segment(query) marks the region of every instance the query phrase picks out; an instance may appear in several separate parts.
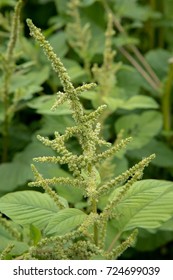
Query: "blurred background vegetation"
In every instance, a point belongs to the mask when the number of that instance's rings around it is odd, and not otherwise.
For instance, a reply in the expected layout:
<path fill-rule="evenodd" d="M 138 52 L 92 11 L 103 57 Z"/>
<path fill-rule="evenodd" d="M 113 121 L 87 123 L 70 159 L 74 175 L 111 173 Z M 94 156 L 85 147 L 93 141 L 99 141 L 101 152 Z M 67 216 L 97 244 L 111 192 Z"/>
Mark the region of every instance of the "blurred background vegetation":
<path fill-rule="evenodd" d="M 0 155 L 1 159 L 0 170 L 0 196 L 13 191 L 28 189 L 27 184 L 33 177 L 30 166 L 33 157 L 44 155 L 52 155 L 52 151 L 45 147 L 36 140 L 36 135 L 39 134 L 51 137 L 56 129 L 62 134 L 66 126 L 72 126 L 73 122 L 68 107 L 61 105 L 58 111 L 51 112 L 50 108 L 54 101 L 55 93 L 62 88 L 59 81 L 38 45 L 30 38 L 28 29 L 26 25 L 26 18 L 31 18 L 36 26 L 40 27 L 58 55 L 66 66 L 71 77 L 76 86 L 88 82 L 95 82 L 99 85 L 96 90 L 80 96 L 85 110 L 89 112 L 99 105 L 106 103 L 108 107 L 100 122 L 103 126 L 102 133 L 105 139 L 113 143 L 119 137 L 133 136 L 134 140 L 127 148 L 125 152 L 117 154 L 108 170 L 115 176 L 124 171 L 142 158 L 155 152 L 156 158 L 145 171 L 144 178 L 148 178 L 173 181 L 173 103 L 172 92 L 173 70 L 173 1 L 169 0 L 38 0 L 25 0 L 22 8 L 20 30 L 13 53 L 7 61 L 7 50 L 11 29 L 12 15 L 16 0 L 0 0 Z M 140 229 L 136 247 L 128 250 L 122 255 L 121 259 L 173 259 L 173 221 L 171 220 L 158 229 L 150 231 Z M 70 188 L 58 188 L 58 193 L 63 196 L 74 206 L 81 201 L 81 194 Z M 50 164 L 46 167 L 37 165 L 45 176 L 49 177 L 67 175 L 66 166 L 56 168 Z M 80 150 L 74 138 L 69 144 L 75 151 Z M 4 91 L 8 94 L 5 99 Z"/>

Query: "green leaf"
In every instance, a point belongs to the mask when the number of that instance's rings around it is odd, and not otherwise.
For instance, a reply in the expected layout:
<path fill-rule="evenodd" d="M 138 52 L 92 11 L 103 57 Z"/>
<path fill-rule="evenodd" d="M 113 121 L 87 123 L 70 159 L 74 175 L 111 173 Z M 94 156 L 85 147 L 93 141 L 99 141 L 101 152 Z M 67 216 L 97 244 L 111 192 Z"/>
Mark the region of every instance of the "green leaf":
<path fill-rule="evenodd" d="M 4 163 L 0 165 L 0 175 L 1 179 L 0 184 L 0 192 L 8 192 L 13 190 L 17 188 L 17 186 L 19 186 L 25 183 L 27 180 L 32 178 L 33 177 L 32 175 L 31 168 L 24 166 L 26 165 L 21 163 L 23 162 L 14 162 L 10 163 Z M 10 173 L 10 177 L 9 175 Z"/>
<path fill-rule="evenodd" d="M 165 222 L 159 229 L 165 231 L 173 231 L 173 218 L 171 218 L 171 219 Z"/>
<path fill-rule="evenodd" d="M 52 234 L 61 235 L 62 235 L 72 230 L 78 226 L 85 220 L 87 216 L 85 213 L 78 209 L 72 208 L 67 208 L 69 209 L 64 209 L 59 211 L 50 221 L 45 230 L 46 235 Z"/>
<path fill-rule="evenodd" d="M 60 31 L 52 35 L 48 38 L 49 42 L 53 48 L 55 53 L 59 56 L 57 57 L 61 57 L 63 56 L 67 53 L 68 49 L 66 42 L 66 36 L 64 32 L 62 31 Z"/>
<path fill-rule="evenodd" d="M 29 249 L 29 246 L 24 242 L 16 241 L 12 236 L 7 229 L 3 227 L 4 226 L 0 224 L 0 252 L 1 252 L 10 244 L 14 244 L 14 247 L 11 252 L 14 255 L 19 255 L 25 252 Z M 12 225 L 15 227 L 15 224 Z"/>
<path fill-rule="evenodd" d="M 71 114 L 71 110 L 70 110 L 68 105 L 65 103 L 59 106 L 57 110 L 53 111 L 51 111 L 51 108 L 55 102 L 56 98 L 56 96 L 49 95 L 45 95 L 36 98 L 30 102 L 27 103 L 29 107 L 37 110 L 37 113 L 42 114 L 54 115 L 58 115 Z"/>
<path fill-rule="evenodd" d="M 83 5 L 81 6 L 87 6 L 91 5 L 98 0 L 83 0 L 81 4 Z"/>
<path fill-rule="evenodd" d="M 131 136 L 133 137 L 133 141 L 127 146 L 127 149 L 133 150 L 134 149 L 138 149 L 142 147 L 148 143 L 153 137 L 159 133 L 162 127 L 162 116 L 159 112 L 153 111 L 148 111 L 141 114 L 142 115 L 133 114 L 127 115 L 120 118 L 115 124 L 116 132 L 120 132 L 123 128 L 124 132 L 124 137 L 128 137 Z"/>
<path fill-rule="evenodd" d="M 0 192 L 8 192 L 14 190 L 18 187 L 25 183 L 29 180 L 33 180 L 33 173 L 32 173 L 30 165 L 32 161 L 33 157 L 35 157 L 45 155 L 50 156 L 54 155 L 54 153 L 50 148 L 46 147 L 43 144 L 38 141 L 34 142 L 33 142 L 27 146 L 25 150 L 21 152 L 16 154 L 12 162 L 4 163 L 3 162 L 0 166 Z M 43 165 L 41 170 L 45 169 L 47 170 L 49 165 L 47 166 Z M 56 171 L 59 169 L 56 165 Z"/>
<path fill-rule="evenodd" d="M 3 238 L 0 234 L 0 252 L 1 252 L 5 249 L 6 249 L 8 245 L 13 244 L 14 244 L 14 247 L 9 254 L 16 255 L 20 255 L 28 251 L 29 247 L 27 243 L 22 242 L 14 240 L 9 240 L 8 238 L 4 237 Z"/>
<path fill-rule="evenodd" d="M 56 0 L 54 1 L 55 3 L 55 7 L 56 5 L 57 12 L 61 14 L 61 13 L 65 14 L 64 13 L 67 9 L 68 0 Z"/>
<path fill-rule="evenodd" d="M 142 252 L 149 251 L 153 251 L 169 242 L 173 240 L 173 236 L 172 232 L 161 231 L 159 227 L 159 230 L 155 233 L 151 233 L 145 230 L 141 229 L 140 228 L 136 244 L 135 245 L 135 249 L 136 249 Z"/>
<path fill-rule="evenodd" d="M 75 187 L 68 185 L 58 185 L 60 186 L 55 186 L 55 189 L 59 195 L 65 198 L 68 202 L 73 204 L 78 202 L 82 200 L 83 195 L 82 190 L 78 189 L 75 188 Z M 62 177 L 67 177 L 67 174 L 62 174 L 64 175 L 66 175 Z M 68 177 L 70 177 L 69 175 Z"/>
<path fill-rule="evenodd" d="M 88 100 L 96 100 L 98 97 L 98 92 L 94 91 L 86 91 L 88 92 L 84 92 L 80 94 L 80 98 L 81 97 Z"/>
<path fill-rule="evenodd" d="M 114 111 L 118 109 L 118 108 L 122 108 L 123 104 L 124 104 L 124 100 L 121 98 L 104 97 L 103 97 L 103 101 L 108 105 L 109 110 Z"/>
<path fill-rule="evenodd" d="M 121 108 L 124 109 L 128 110 L 132 110 L 140 108 L 145 109 L 154 109 L 158 108 L 158 105 L 154 99 L 150 97 L 146 96 L 138 95 L 139 96 L 134 96 L 127 100 Z"/>
<path fill-rule="evenodd" d="M 122 66 L 122 68 L 117 72 L 117 76 L 118 86 L 122 88 L 123 92 L 123 93 L 127 98 L 139 94 L 139 93 L 143 79 L 139 73 L 136 69 L 130 66 Z"/>
<path fill-rule="evenodd" d="M 55 131 L 57 131 L 60 133 L 64 133 L 67 126 L 68 127 L 74 126 L 74 121 L 70 115 L 53 116 L 51 115 L 44 115 L 42 119 L 42 123 L 43 125 L 39 131 L 37 133 L 40 135 L 53 135 L 51 134 Z"/>
<path fill-rule="evenodd" d="M 146 96 L 138 95 L 139 96 L 134 96 L 128 99 L 129 100 L 124 100 L 119 98 L 105 97 L 103 99 L 109 107 L 110 110 L 114 111 L 118 109 L 132 110 L 137 109 L 154 109 L 158 108 L 158 105 L 154 99 L 150 97 Z"/>
<path fill-rule="evenodd" d="M 146 59 L 151 66 L 159 77 L 163 79 L 167 74 L 168 70 L 168 61 L 172 56 L 172 55 L 169 51 L 162 49 L 158 49 L 154 50 L 150 50 L 146 55 Z"/>
<path fill-rule="evenodd" d="M 121 232 L 131 230 L 135 228 L 153 229 L 159 227 L 173 216 L 173 203 L 172 205 L 173 197 L 173 183 L 168 181 L 150 180 L 142 180 L 133 184 L 133 185 L 126 194 L 116 207 L 115 212 L 117 214 L 117 218 L 114 222 L 114 226 Z M 111 200 L 116 197 L 121 188 L 121 187 L 114 191 L 111 195 L 109 199 Z"/>
<path fill-rule="evenodd" d="M 1 0 L 0 7 L 1 8 L 4 6 L 15 6 L 15 0 Z"/>
<path fill-rule="evenodd" d="M 128 18 L 137 20 L 141 21 L 145 21 L 155 14 L 151 9 L 151 7 L 142 5 L 139 5 L 138 1 L 136 0 L 131 0 L 130 3 L 130 7 L 129 4 L 129 0 L 116 0 L 115 9 L 116 9 L 116 13 L 118 16 L 119 17 L 128 17 Z"/>
<path fill-rule="evenodd" d="M 70 67 L 68 71 L 69 74 L 73 82 L 77 83 L 81 83 L 86 80 L 86 74 L 84 70 L 85 69 L 83 69 L 77 64 L 75 65 Z"/>
<path fill-rule="evenodd" d="M 54 150 L 53 152 L 51 148 L 44 146 L 41 142 L 38 141 L 30 143 L 25 150 L 21 152 L 16 154 L 12 162 L 8 163 L 4 163 L 0 165 L 0 193 L 1 195 L 14 190 L 27 182 L 33 180 L 33 174 L 30 165 L 32 162 L 33 157 L 42 156 L 55 156 Z M 58 164 L 48 163 L 35 163 L 36 167 L 37 167 L 41 174 L 44 174 L 44 178 L 61 177 L 70 177 L 69 173 L 63 170 Z M 82 199 L 82 191 L 73 187 L 69 185 L 56 185 L 55 188 L 60 196 L 62 196 L 70 202 L 75 203 Z"/>
<path fill-rule="evenodd" d="M 21 75 L 20 71 L 17 72 L 13 75 L 11 83 L 10 92 L 14 92 L 17 91 L 17 93 L 19 96 L 21 100 L 26 100 L 31 98 L 33 94 L 41 91 L 42 89 L 41 85 L 48 79 L 49 73 L 49 67 L 46 66 L 41 69 L 37 70 L 34 70 L 27 73 L 22 73 Z"/>
<path fill-rule="evenodd" d="M 50 220 L 59 210 L 58 206 L 57 206 L 51 198 L 45 193 L 44 194 L 39 192 L 33 191 L 18 191 L 20 192 L 11 193 L 7 194 L 4 196 L 0 198 L 0 211 L 3 213 L 15 222 L 21 225 L 33 224 L 40 229 L 42 229 L 48 224 Z M 66 206 L 63 199 L 61 202 Z"/>
<path fill-rule="evenodd" d="M 156 157 L 152 162 L 153 165 L 166 168 L 173 167 L 173 152 L 171 148 L 166 145 L 166 143 L 159 141 L 155 139 L 151 139 L 149 143 L 148 143 L 140 149 L 135 149 L 132 151 L 128 151 L 128 155 L 133 158 L 141 159 L 141 157 L 145 157 L 151 155 L 149 154 L 155 153 L 156 155 Z"/>
<path fill-rule="evenodd" d="M 33 242 L 34 245 L 36 245 L 40 240 L 42 236 L 41 233 L 40 229 L 35 226 L 32 224 L 30 224 L 30 237 Z"/>

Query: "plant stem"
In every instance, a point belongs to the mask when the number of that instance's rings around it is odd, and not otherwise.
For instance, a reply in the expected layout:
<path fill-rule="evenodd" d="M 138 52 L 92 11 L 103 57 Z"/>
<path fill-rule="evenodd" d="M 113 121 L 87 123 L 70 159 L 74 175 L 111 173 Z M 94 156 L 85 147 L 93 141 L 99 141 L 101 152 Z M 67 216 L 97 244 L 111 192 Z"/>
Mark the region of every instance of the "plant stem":
<path fill-rule="evenodd" d="M 123 48 L 123 55 L 126 55 L 126 57 L 130 62 L 140 73 L 144 78 L 152 87 L 153 88 L 158 91 L 159 88 L 161 83 L 159 79 L 149 64 L 144 57 L 136 47 L 135 45 L 129 45 L 127 48 L 131 50 L 136 56 L 142 65 L 142 66 L 128 53 L 128 51 Z M 125 30 L 119 21 L 112 12 L 110 8 L 105 0 L 101 0 L 102 3 L 104 7 L 107 12 L 112 14 L 114 24 L 120 33 L 122 33 L 126 34 L 126 32 Z M 120 52 L 122 49 L 121 47 Z M 144 69 L 142 68 L 143 65 Z"/>
<path fill-rule="evenodd" d="M 122 233 L 123 232 L 119 232 L 115 237 L 111 243 L 108 249 L 107 250 L 108 253 L 111 252 L 115 245 Z"/>
<path fill-rule="evenodd" d="M 10 36 L 5 56 L 3 68 L 4 72 L 4 82 L 2 92 L 2 98 L 4 106 L 4 113 L 3 134 L 3 138 L 2 143 L 3 141 L 2 154 L 2 162 L 6 162 L 8 160 L 9 140 L 9 134 L 10 120 L 8 110 L 10 105 L 9 98 L 9 88 L 11 77 L 13 73 L 14 69 L 15 60 L 13 56 L 15 47 L 17 41 L 20 23 L 20 14 L 22 3 L 23 0 L 19 0 L 16 4 L 12 23 Z"/>
<path fill-rule="evenodd" d="M 94 224 L 94 240 L 96 247 L 98 244 L 98 226 L 96 222 Z M 97 205 L 96 200 L 93 200 L 92 205 L 93 213 L 97 213 Z"/>
<path fill-rule="evenodd" d="M 97 203 L 96 199 L 91 197 L 91 208 L 93 213 L 96 214 L 97 214 Z M 94 224 L 94 240 L 96 247 L 98 244 L 98 226 L 96 222 Z M 88 171 L 91 176 L 92 176 L 92 167 L 90 164 L 88 167 Z M 95 178 L 93 178 L 93 187 L 95 188 L 97 187 L 95 183 Z"/>
<path fill-rule="evenodd" d="M 9 76 L 8 69 L 5 73 L 4 82 L 3 92 L 3 96 L 4 112 L 4 117 L 2 139 L 2 162 L 6 162 L 8 161 L 8 157 L 9 139 L 9 124 L 8 111 L 9 103 L 8 92 Z"/>
<path fill-rule="evenodd" d="M 171 93 L 173 77 L 173 61 L 172 58 L 169 62 L 169 70 L 168 75 L 166 80 L 163 94 L 162 99 L 162 103 L 163 121 L 163 125 L 164 129 L 166 132 L 170 132 L 171 128 Z"/>
<path fill-rule="evenodd" d="M 8 157 L 9 141 L 9 125 L 8 116 L 5 112 L 5 117 L 3 127 L 3 132 L 2 147 L 3 148 L 2 153 L 2 162 L 6 162 L 8 161 Z"/>
<path fill-rule="evenodd" d="M 159 88 L 161 83 L 159 79 L 155 73 L 152 69 L 151 67 L 148 63 L 144 57 L 140 52 L 135 46 L 132 45 L 128 47 L 133 51 L 133 52 L 139 60 L 143 65 L 154 81 L 157 86 L 157 90 Z"/>
<path fill-rule="evenodd" d="M 148 74 L 135 59 L 127 52 L 125 48 L 121 47 L 119 49 L 120 51 L 131 63 L 138 71 L 150 85 L 154 90 L 158 91 L 158 87 Z"/>

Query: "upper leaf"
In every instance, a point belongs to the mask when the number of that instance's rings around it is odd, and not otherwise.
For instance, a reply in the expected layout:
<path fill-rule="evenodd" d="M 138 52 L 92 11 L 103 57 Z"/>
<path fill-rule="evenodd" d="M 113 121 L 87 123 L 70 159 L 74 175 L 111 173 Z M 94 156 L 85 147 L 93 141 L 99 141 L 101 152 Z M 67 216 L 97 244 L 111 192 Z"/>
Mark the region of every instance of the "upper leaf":
<path fill-rule="evenodd" d="M 55 215 L 52 218 L 46 228 L 45 231 L 46 234 L 52 234 L 56 233 L 58 235 L 62 235 L 70 231 L 78 226 L 85 220 L 87 216 L 85 213 L 78 209 L 72 208 L 67 208 L 69 209 L 64 209 L 60 211 Z"/>
<path fill-rule="evenodd" d="M 135 228 L 143 228 L 147 229 L 158 228 L 163 223 L 169 219 L 173 216 L 173 183 L 168 181 L 150 180 L 141 180 L 141 181 L 134 183 L 124 197 L 119 203 L 116 208 L 117 219 L 115 221 L 115 227 L 120 231 L 124 231 L 131 230 Z M 111 194 L 110 199 L 114 198 L 120 190 L 122 188 L 118 188 Z"/>
<path fill-rule="evenodd" d="M 148 143 L 153 137 L 159 133 L 162 127 L 162 117 L 160 113 L 155 111 L 148 111 L 141 114 L 142 115 L 134 114 L 133 114 L 121 117 L 116 123 L 115 126 L 117 132 L 119 132 L 123 129 L 125 133 L 124 132 L 124 137 L 132 136 L 133 137 L 133 141 L 128 145 L 127 149 L 138 149 L 142 147 Z M 129 121 L 130 118 L 130 123 Z"/>
<path fill-rule="evenodd" d="M 32 224 L 33 224 L 39 228 L 39 229 L 43 229 L 48 223 L 53 216 L 59 211 L 59 209 L 52 199 L 46 194 L 34 191 L 18 191 L 20 192 L 10 193 L 0 198 L 0 211 L 3 213 L 15 222 L 21 225 Z M 67 203 L 66 203 L 65 199 L 61 198 L 63 203 L 65 207 L 67 207 Z"/>
<path fill-rule="evenodd" d="M 158 108 L 158 104 L 156 102 L 153 98 L 146 96 L 141 95 L 137 96 L 134 96 L 130 98 L 127 100 L 123 100 L 122 98 L 104 97 L 103 99 L 108 106 L 111 111 L 117 110 L 119 108 L 127 110 L 132 110 L 141 108 L 144 109 L 154 109 Z"/>

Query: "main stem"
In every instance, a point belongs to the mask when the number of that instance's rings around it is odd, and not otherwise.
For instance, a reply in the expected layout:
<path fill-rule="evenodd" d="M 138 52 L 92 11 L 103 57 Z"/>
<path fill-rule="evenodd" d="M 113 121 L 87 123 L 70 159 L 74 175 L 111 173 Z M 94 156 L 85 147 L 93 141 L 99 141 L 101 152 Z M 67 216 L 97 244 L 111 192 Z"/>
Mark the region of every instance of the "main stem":
<path fill-rule="evenodd" d="M 97 203 L 96 199 L 95 199 L 91 197 L 91 208 L 93 213 L 96 214 L 97 214 Z M 94 239 L 95 245 L 98 245 L 98 226 L 96 222 L 94 224 Z M 92 177 L 92 166 L 90 165 L 89 164 L 88 169 L 89 175 L 90 173 Z M 94 181 L 94 183 L 96 189 L 96 185 Z M 95 180 L 95 178 L 92 179 Z"/>
<path fill-rule="evenodd" d="M 94 224 L 94 241 L 97 246 L 98 244 L 98 226 L 96 222 Z M 97 213 L 97 204 L 95 198 L 92 203 L 92 209 L 93 213 Z"/>

